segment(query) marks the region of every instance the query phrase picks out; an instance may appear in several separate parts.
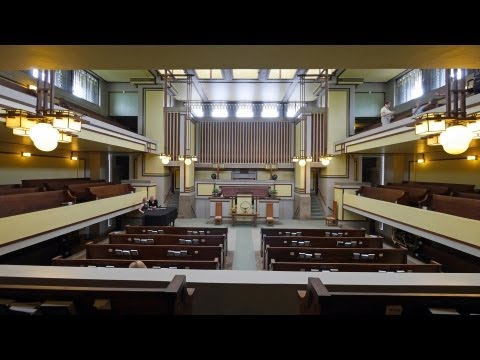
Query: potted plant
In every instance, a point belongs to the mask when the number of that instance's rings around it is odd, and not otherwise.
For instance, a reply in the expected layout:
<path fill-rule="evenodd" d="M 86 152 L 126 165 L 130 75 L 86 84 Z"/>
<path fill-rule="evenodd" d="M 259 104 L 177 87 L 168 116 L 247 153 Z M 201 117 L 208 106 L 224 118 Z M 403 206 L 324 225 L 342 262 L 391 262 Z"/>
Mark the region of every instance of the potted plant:
<path fill-rule="evenodd" d="M 219 189 L 215 187 L 214 187 L 212 191 L 212 196 L 214 197 L 218 197 L 219 193 Z"/>
<path fill-rule="evenodd" d="M 275 189 L 271 189 L 270 188 L 269 193 L 272 198 L 276 198 L 278 191 Z"/>

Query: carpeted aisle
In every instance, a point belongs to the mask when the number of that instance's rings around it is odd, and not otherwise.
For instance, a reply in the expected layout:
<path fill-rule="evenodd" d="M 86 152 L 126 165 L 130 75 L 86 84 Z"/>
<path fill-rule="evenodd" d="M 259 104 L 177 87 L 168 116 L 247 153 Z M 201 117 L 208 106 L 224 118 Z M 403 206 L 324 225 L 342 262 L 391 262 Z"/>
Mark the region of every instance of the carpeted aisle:
<path fill-rule="evenodd" d="M 252 233 L 253 229 L 248 227 L 246 228 L 236 227 L 234 231 L 230 228 L 231 233 L 235 232 L 235 245 L 233 263 L 232 270 L 257 270 L 254 248 Z"/>

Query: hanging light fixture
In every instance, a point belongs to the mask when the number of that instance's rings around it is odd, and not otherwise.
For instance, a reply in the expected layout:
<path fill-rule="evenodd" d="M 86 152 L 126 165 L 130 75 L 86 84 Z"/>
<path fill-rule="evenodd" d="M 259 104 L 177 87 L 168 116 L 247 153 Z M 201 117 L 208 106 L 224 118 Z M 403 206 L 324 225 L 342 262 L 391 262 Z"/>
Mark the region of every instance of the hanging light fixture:
<path fill-rule="evenodd" d="M 161 159 L 162 164 L 166 165 L 170 162 L 171 158 L 171 155 L 167 153 L 166 149 L 167 147 L 166 142 L 167 136 L 165 136 L 166 132 L 166 123 L 168 118 L 167 105 L 168 96 L 167 92 L 168 88 L 168 74 L 167 70 L 164 70 L 164 102 L 163 106 L 164 114 L 164 152 L 159 155 L 160 161 Z"/>
<path fill-rule="evenodd" d="M 466 116 L 466 102 L 465 73 L 465 69 L 457 69 L 457 75 L 453 69 L 446 69 L 445 73 L 446 87 L 446 112 L 436 113 L 427 113 L 416 117 L 415 128 L 416 135 L 428 135 L 427 140 L 427 144 L 432 146 L 437 145 L 442 145 L 445 152 L 456 155 L 465 152 L 468 148 L 472 139 L 476 138 L 480 138 L 480 112 Z M 451 95 L 453 92 L 453 100 Z"/>
<path fill-rule="evenodd" d="M 6 127 L 11 128 L 14 135 L 23 136 L 29 136 L 35 145 L 39 150 L 47 152 L 56 149 L 58 142 L 69 143 L 72 141 L 72 134 L 81 131 L 81 119 L 73 112 L 69 110 L 54 110 L 54 90 L 55 70 L 46 71 L 42 70 L 38 72 L 37 86 L 36 113 L 34 114 L 21 109 L 10 109 L 5 111 Z"/>
<path fill-rule="evenodd" d="M 189 166 L 190 165 L 198 160 L 197 156 L 190 153 L 191 151 L 190 146 L 191 136 L 190 132 L 191 120 L 191 108 L 192 86 L 192 75 L 187 73 L 187 98 L 185 106 L 186 106 L 185 125 L 185 131 L 184 129 L 185 137 L 185 154 L 179 155 L 178 160 L 180 161 L 184 161 L 185 165 Z"/>
<path fill-rule="evenodd" d="M 306 118 L 305 109 L 306 105 L 305 92 L 305 75 L 303 74 L 299 75 L 300 79 L 300 102 L 302 111 L 300 117 L 300 155 L 292 157 L 292 162 L 298 163 L 301 167 L 305 166 L 307 162 L 312 162 L 312 156 L 305 156 L 304 143 L 305 134 L 304 133 L 306 128 L 305 127 Z"/>

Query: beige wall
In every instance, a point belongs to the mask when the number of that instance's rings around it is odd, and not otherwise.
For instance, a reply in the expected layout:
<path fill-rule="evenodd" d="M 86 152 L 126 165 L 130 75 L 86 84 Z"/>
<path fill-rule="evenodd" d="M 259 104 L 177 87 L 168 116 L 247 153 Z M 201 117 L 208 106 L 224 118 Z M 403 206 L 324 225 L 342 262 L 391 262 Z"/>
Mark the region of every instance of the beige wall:
<path fill-rule="evenodd" d="M 480 188 L 480 160 L 473 161 L 469 161 L 465 159 L 459 160 L 447 160 L 429 161 L 430 154 L 425 154 L 426 162 L 422 164 L 419 164 L 415 162 L 410 162 L 410 181 L 425 181 L 450 183 L 475 184 L 476 188 Z M 461 157 L 465 157 L 463 153 Z M 441 157 L 445 158 L 448 156 L 443 156 Z"/>
<path fill-rule="evenodd" d="M 327 148 L 327 153 L 333 154 L 334 150 L 333 146 L 334 142 L 345 139 L 348 133 L 349 125 L 349 89 L 330 89 L 328 95 L 329 95 L 328 114 Z"/>
<path fill-rule="evenodd" d="M 88 177 L 88 172 L 84 170 L 85 160 L 73 161 L 68 158 L 50 157 L 45 155 L 41 156 L 22 157 L 20 153 L 16 154 L 8 154 L 0 153 L 0 164 L 1 168 L 0 184 L 10 184 L 21 183 L 22 179 L 58 178 L 65 178 Z"/>

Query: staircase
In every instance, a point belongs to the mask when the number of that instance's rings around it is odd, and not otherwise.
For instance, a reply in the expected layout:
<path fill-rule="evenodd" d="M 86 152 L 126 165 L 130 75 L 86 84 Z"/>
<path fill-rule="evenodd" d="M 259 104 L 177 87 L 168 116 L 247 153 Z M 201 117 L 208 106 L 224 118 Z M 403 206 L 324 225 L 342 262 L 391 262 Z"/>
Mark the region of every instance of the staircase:
<path fill-rule="evenodd" d="M 311 219 L 314 220 L 321 220 L 325 218 L 325 214 L 320 206 L 318 198 L 314 193 L 311 193 Z"/>
<path fill-rule="evenodd" d="M 167 202 L 167 206 L 170 207 L 174 207 L 178 209 L 179 205 L 179 192 L 176 192 L 170 196 Z"/>

